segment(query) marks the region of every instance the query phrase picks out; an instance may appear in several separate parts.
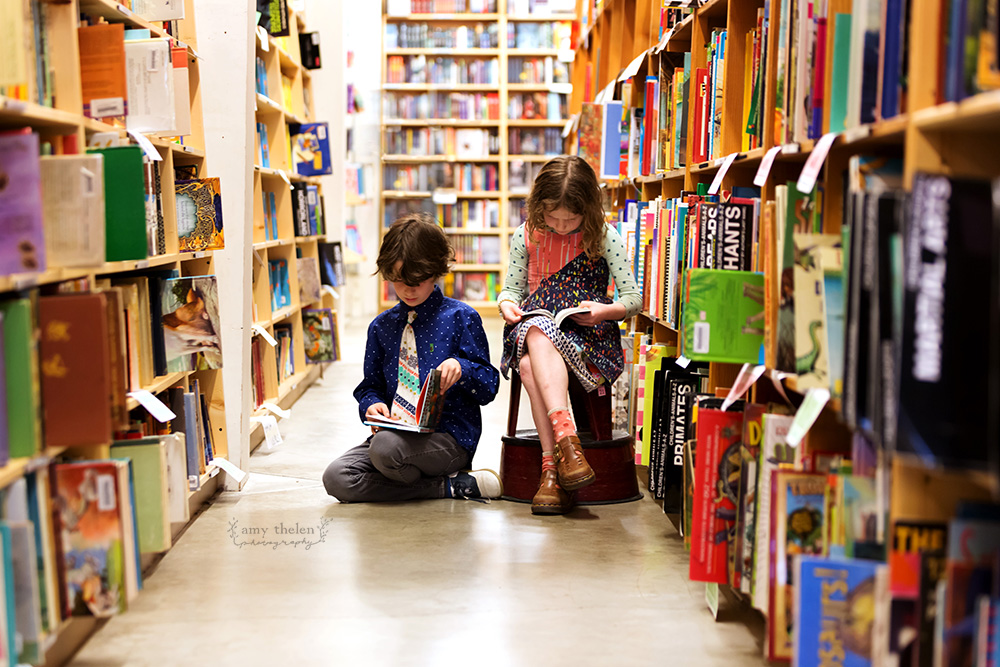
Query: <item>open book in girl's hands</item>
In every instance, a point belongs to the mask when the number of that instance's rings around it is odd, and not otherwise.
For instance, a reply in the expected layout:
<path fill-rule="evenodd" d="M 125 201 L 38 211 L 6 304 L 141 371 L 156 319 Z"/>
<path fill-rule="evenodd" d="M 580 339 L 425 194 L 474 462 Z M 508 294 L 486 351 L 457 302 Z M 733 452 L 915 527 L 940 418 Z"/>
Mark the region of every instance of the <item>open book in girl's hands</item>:
<path fill-rule="evenodd" d="M 427 375 L 417 402 L 415 413 L 417 424 L 409 424 L 399 420 L 376 415 L 368 417 L 364 424 L 380 428 L 386 428 L 421 433 L 430 433 L 434 432 L 445 402 L 445 390 L 441 390 L 441 379 L 442 373 L 440 369 L 433 369 Z"/>
<path fill-rule="evenodd" d="M 554 314 L 550 310 L 540 308 L 527 311 L 522 314 L 522 321 L 530 317 L 542 316 L 547 317 L 553 320 L 557 327 L 560 326 L 565 319 L 575 314 L 582 313 L 588 313 L 592 311 L 589 308 L 577 306 L 563 309 Z"/>

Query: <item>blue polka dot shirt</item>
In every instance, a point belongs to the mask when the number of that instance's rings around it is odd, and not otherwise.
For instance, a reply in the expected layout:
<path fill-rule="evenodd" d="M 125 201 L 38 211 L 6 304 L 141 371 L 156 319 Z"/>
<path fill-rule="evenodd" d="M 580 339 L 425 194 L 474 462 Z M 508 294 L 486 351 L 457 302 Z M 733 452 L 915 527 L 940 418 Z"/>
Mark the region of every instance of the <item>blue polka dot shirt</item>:
<path fill-rule="evenodd" d="M 467 304 L 444 296 L 437 285 L 427 300 L 415 308 L 417 315 L 412 325 L 417 348 L 420 381 L 422 385 L 428 373 L 450 357 L 459 361 L 462 372 L 460 380 L 447 391 L 445 404 L 437 430 L 451 434 L 460 446 L 469 451 L 470 457 L 474 454 L 482 432 L 481 406 L 493 401 L 499 386 L 499 372 L 490 362 L 489 346 L 480 315 Z M 369 326 L 364 363 L 364 378 L 354 391 L 362 422 L 368 407 L 380 401 L 391 407 L 397 385 L 399 347 L 410 307 L 401 302 L 374 319 Z"/>

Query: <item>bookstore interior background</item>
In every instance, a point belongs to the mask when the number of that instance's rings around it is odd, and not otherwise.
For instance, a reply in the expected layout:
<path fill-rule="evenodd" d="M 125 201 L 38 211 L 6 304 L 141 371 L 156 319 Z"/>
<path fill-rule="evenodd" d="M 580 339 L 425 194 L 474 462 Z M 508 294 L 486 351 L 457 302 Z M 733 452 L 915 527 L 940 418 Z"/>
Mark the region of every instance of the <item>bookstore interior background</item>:
<path fill-rule="evenodd" d="M 643 301 L 642 313 L 620 324 L 625 372 L 606 390 L 608 433 L 625 442 L 625 475 L 639 490 L 599 502 L 656 502 L 669 538 L 683 540 L 685 575 L 705 589 L 707 614 L 727 599 L 763 619 L 762 659 L 806 665 L 990 666 L 1000 664 L 1000 7 L 997 0 L 391 0 L 380 3 L 257 0 L 257 8 L 204 0 L 11 0 L 0 16 L 0 447 L 0 664 L 58 664 L 87 638 L 81 622 L 126 613 L 148 574 L 219 491 L 240 492 L 253 451 L 274 444 L 288 409 L 320 378 L 360 351 L 341 347 L 345 323 L 360 327 L 398 302 L 390 284 L 373 275 L 381 235 L 398 216 L 417 211 L 434 215 L 454 247 L 457 263 L 439 283 L 444 295 L 470 303 L 498 333 L 497 299 L 533 178 L 549 158 L 567 153 L 584 157 L 600 178 L 606 221 L 622 236 Z M 602 426 L 577 412 L 578 425 L 596 437 Z M 504 450 L 505 476 L 519 460 Z"/>

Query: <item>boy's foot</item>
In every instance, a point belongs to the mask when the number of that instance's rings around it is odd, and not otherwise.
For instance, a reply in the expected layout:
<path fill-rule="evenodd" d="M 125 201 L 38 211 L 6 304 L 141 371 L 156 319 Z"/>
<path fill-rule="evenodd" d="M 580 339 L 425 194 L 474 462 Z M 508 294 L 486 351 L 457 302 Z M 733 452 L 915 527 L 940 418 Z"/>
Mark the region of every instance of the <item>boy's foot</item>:
<path fill-rule="evenodd" d="M 555 470 L 547 469 L 542 471 L 539 488 L 531 502 L 531 510 L 534 515 L 558 515 L 565 514 L 572 510 L 574 503 L 572 496 L 560 487 Z"/>
<path fill-rule="evenodd" d="M 557 467 L 558 480 L 563 489 L 567 491 L 573 491 L 584 487 L 594 482 L 596 477 L 594 472 L 584 456 L 578 435 L 570 435 L 560 439 L 555 443 L 554 456 Z"/>
<path fill-rule="evenodd" d="M 502 483 L 498 474 L 492 470 L 484 469 L 471 471 L 461 471 L 449 478 L 451 497 L 458 499 L 487 500 L 501 498 L 503 490 Z"/>

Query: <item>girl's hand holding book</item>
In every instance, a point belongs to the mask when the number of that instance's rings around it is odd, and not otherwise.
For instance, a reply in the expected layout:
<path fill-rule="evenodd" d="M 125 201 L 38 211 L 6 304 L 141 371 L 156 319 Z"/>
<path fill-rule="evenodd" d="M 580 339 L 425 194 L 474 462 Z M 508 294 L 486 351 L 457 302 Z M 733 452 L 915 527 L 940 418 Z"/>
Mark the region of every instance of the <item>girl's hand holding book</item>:
<path fill-rule="evenodd" d="M 461 379 L 462 375 L 462 370 L 458 361 L 452 357 L 444 361 L 437 367 L 441 372 L 441 392 L 445 391 Z"/>
<path fill-rule="evenodd" d="M 514 301 L 502 301 L 499 306 L 500 311 L 503 318 L 506 323 L 511 325 L 520 322 L 524 312 Z"/>
<path fill-rule="evenodd" d="M 578 325 L 593 327 L 603 321 L 611 319 L 617 319 L 615 309 L 616 304 L 604 304 L 592 301 L 584 301 L 579 302 L 579 307 L 589 309 L 589 312 L 572 314 L 569 318 Z"/>

